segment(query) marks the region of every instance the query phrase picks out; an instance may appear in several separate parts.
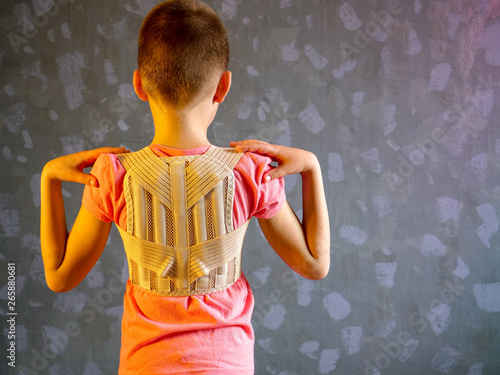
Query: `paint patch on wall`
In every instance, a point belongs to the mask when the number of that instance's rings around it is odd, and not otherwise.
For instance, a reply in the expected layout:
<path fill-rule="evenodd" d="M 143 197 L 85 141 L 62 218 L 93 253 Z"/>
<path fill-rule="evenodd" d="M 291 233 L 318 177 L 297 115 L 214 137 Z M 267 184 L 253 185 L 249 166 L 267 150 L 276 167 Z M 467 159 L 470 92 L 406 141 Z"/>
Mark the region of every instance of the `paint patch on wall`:
<path fill-rule="evenodd" d="M 323 300 L 323 305 L 329 313 L 330 317 L 336 321 L 339 321 L 345 318 L 350 314 L 351 310 L 351 305 L 340 293 L 334 292 L 326 296 Z"/>
<path fill-rule="evenodd" d="M 358 353 L 361 347 L 361 340 L 363 336 L 363 331 L 362 327 L 357 326 L 353 327 L 347 327 L 341 330 L 341 336 L 342 342 L 346 350 L 348 355 L 352 355 Z"/>
<path fill-rule="evenodd" d="M 478 308 L 487 312 L 493 313 L 500 312 L 500 282 L 489 284 L 478 284 L 474 285 L 473 290 L 474 295 L 477 303 Z"/>

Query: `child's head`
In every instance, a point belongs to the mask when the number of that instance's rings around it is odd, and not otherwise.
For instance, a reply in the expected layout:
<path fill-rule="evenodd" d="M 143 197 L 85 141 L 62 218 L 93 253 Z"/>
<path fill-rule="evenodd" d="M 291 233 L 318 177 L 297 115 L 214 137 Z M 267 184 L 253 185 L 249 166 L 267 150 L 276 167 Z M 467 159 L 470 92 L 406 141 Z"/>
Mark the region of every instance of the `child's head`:
<path fill-rule="evenodd" d="M 221 76 L 227 68 L 229 60 L 229 45 L 226 31 L 222 22 L 216 13 L 207 5 L 195 0 L 169 0 L 161 3 L 152 9 L 146 17 L 140 29 L 138 55 L 138 67 L 141 77 L 142 84 L 148 95 L 160 103 L 180 112 L 192 107 L 207 96 L 216 86 Z"/>

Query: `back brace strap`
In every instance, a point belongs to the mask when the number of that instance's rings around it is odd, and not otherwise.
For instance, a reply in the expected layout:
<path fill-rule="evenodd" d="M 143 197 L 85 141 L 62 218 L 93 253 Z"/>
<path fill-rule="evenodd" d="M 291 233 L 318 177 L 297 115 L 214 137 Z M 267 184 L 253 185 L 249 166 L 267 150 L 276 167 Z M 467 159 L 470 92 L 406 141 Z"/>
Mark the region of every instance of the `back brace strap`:
<path fill-rule="evenodd" d="M 248 223 L 233 231 L 232 223 L 232 209 L 234 193 L 234 178 L 232 170 L 242 156 L 233 149 L 223 149 L 212 146 L 202 155 L 158 158 L 149 147 L 137 152 L 117 155 L 127 172 L 124 181 L 124 188 L 127 207 L 127 231 L 120 230 L 128 260 L 131 283 L 160 295 L 178 296 L 207 294 L 225 289 L 237 280 L 241 274 L 241 250 Z"/>

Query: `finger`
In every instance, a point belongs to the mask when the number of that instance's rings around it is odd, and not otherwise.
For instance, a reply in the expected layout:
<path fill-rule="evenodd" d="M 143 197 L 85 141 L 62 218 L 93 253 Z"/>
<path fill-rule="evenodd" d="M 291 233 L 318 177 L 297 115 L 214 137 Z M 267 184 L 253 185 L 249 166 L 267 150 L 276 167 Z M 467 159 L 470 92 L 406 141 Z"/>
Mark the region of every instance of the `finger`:
<path fill-rule="evenodd" d="M 98 187 L 99 183 L 96 177 L 90 174 L 85 173 L 77 170 L 72 169 L 70 170 L 65 172 L 64 175 L 63 175 L 58 178 L 62 181 L 74 182 L 94 187 Z"/>
<path fill-rule="evenodd" d="M 277 154 L 277 146 L 262 141 L 248 140 L 247 141 L 237 142 L 231 142 L 232 147 L 235 147 L 238 151 L 243 152 L 254 152 L 274 158 Z"/>
<path fill-rule="evenodd" d="M 272 169 L 263 175 L 264 182 L 269 182 L 278 178 L 293 174 L 295 173 L 295 171 L 287 166 L 287 163 Z"/>

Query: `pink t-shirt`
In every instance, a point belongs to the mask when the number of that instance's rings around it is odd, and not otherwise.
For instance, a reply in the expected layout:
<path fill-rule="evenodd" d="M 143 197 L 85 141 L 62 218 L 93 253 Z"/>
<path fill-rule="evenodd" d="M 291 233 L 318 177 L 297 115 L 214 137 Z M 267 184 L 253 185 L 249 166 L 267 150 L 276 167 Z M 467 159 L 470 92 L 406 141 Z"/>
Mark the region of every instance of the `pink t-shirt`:
<path fill-rule="evenodd" d="M 124 312 L 122 320 L 122 342 L 119 374 L 234 374 L 254 374 L 253 358 L 254 338 L 251 320 L 254 302 L 253 295 L 243 274 L 232 286 L 220 292 L 202 296 L 168 297 L 154 295 L 134 285 L 128 279 L 124 299 Z M 279 211 L 286 199 L 283 178 L 263 183 L 263 174 L 270 169 L 271 158 L 246 152 L 234 168 L 235 190 L 233 209 L 233 225 L 236 229 L 252 217 L 268 219 Z M 102 221 L 108 222 L 113 221 L 126 231 L 127 213 L 123 187 L 123 179 L 126 172 L 116 156 L 112 154 L 104 154 L 97 159 L 91 172 L 99 180 L 99 188 L 85 187 L 82 203 L 87 210 Z M 175 149 L 153 144 L 151 148 L 157 156 L 202 155 L 209 147 L 203 147 L 187 150 Z"/>

